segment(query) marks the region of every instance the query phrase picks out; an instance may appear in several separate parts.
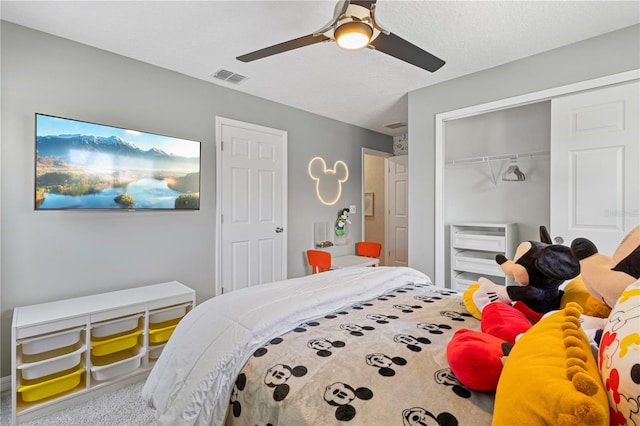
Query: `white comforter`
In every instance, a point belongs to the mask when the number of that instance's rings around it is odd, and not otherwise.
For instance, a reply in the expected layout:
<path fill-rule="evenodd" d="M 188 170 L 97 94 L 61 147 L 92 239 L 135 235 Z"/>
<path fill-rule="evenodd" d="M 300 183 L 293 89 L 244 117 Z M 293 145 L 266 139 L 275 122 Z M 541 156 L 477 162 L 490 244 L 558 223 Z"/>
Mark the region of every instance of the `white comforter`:
<path fill-rule="evenodd" d="M 411 268 L 368 267 L 343 269 L 244 289 L 209 299 L 190 312 L 179 324 L 149 376 L 142 391 L 143 397 L 157 410 L 159 424 L 174 425 L 222 425 L 227 411 L 231 390 L 236 377 L 251 354 L 268 340 L 296 327 L 300 323 L 375 297 L 409 282 L 431 282 L 427 276 Z"/>

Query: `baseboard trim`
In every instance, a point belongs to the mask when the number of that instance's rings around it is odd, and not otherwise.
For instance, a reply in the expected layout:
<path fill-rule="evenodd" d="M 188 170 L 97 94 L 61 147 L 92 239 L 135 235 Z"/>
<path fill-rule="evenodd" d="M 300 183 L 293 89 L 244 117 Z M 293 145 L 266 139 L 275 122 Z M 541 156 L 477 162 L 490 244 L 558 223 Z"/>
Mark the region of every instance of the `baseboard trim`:
<path fill-rule="evenodd" d="M 0 392 L 5 392 L 3 391 L 11 390 L 11 376 L 0 377 Z"/>

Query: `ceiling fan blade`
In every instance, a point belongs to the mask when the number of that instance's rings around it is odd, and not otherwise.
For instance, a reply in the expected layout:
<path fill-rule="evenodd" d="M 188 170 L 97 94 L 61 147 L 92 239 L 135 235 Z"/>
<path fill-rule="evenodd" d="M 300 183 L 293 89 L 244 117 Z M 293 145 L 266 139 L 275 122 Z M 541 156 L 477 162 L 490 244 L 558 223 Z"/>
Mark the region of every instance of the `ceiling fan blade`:
<path fill-rule="evenodd" d="M 315 35 L 311 34 L 306 36 L 301 37 L 261 49 L 250 53 L 239 56 L 235 59 L 245 62 L 249 62 L 288 51 L 314 44 L 326 41 L 330 39 L 322 34 Z"/>
<path fill-rule="evenodd" d="M 401 60 L 431 72 L 435 72 L 445 64 L 445 61 L 420 48 L 396 35 L 392 33 L 381 33 L 370 43 L 375 49 Z"/>

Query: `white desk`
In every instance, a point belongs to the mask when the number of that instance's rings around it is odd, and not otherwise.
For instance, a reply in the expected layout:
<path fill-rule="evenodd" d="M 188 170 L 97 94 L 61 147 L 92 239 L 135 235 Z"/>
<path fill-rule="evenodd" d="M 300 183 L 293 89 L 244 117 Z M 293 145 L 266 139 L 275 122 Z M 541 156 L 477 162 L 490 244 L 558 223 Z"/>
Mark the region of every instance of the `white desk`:
<path fill-rule="evenodd" d="M 379 259 L 362 256 L 352 255 L 346 255 L 342 256 L 337 256 L 332 258 L 331 269 L 340 269 L 352 267 L 369 266 L 377 266 L 379 263 Z"/>

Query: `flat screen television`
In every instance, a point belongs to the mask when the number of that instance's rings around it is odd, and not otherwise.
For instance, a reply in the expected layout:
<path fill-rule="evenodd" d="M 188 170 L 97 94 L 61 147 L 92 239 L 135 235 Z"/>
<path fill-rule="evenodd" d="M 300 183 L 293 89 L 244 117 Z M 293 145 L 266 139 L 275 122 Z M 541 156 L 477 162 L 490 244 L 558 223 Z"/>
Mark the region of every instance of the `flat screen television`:
<path fill-rule="evenodd" d="M 177 209 L 200 210 L 200 142 L 36 113 L 35 210 L 157 210 L 173 210 Z"/>

